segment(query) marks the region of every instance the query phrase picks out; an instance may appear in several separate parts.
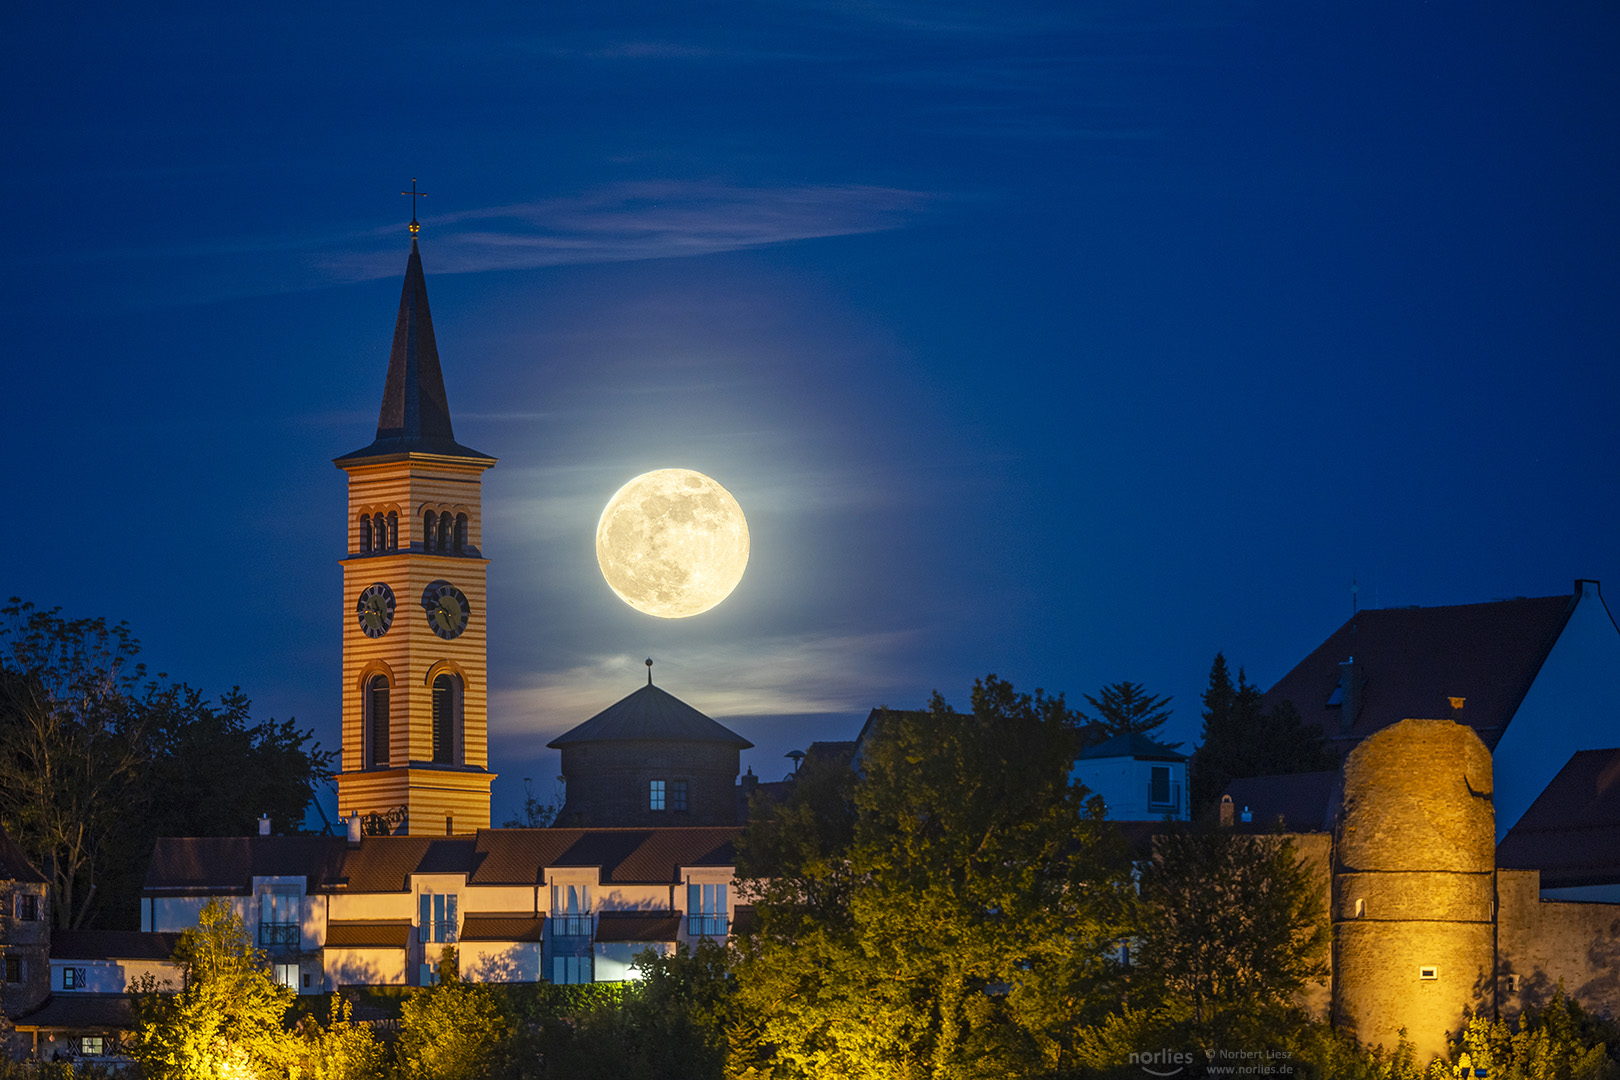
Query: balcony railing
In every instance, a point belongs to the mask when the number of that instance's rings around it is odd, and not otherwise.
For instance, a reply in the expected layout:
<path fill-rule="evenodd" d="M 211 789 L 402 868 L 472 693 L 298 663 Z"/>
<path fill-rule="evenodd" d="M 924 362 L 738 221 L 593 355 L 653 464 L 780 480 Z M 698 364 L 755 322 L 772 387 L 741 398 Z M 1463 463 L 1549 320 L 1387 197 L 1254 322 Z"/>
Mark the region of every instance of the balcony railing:
<path fill-rule="evenodd" d="M 694 937 L 701 937 L 720 938 L 726 935 L 728 928 L 728 917 L 724 914 L 694 914 L 688 916 L 688 935 Z"/>
<path fill-rule="evenodd" d="M 592 936 L 593 928 L 593 918 L 589 915 L 552 915 L 551 920 L 551 931 L 553 937 L 577 937 L 588 938 Z"/>
<path fill-rule="evenodd" d="M 298 947 L 301 942 L 301 927 L 295 923 L 261 923 L 259 927 L 259 943 L 261 947 L 272 948 Z"/>

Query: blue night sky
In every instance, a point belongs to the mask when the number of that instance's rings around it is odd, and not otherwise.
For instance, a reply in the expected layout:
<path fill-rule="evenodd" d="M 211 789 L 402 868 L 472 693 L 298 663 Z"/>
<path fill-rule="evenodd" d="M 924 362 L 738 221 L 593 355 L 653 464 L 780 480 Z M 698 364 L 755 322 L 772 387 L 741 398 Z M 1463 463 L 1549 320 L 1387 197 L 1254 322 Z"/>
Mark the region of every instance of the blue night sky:
<path fill-rule="evenodd" d="M 8 528 L 0 532 L 0 594 L 132 623 L 150 664 L 216 694 L 239 682 L 262 717 L 294 717 L 337 745 L 345 484 L 329 460 L 372 440 L 408 244 L 406 186 L 420 177 L 423 256 L 457 438 L 502 460 L 483 483 L 497 822 L 531 776 L 546 797 L 558 764 L 544 742 L 637 688 L 650 655 L 660 684 L 760 744 L 743 762 L 773 780 L 788 749 L 853 734 L 871 705 L 918 706 L 935 687 L 958 705 L 985 672 L 1071 697 L 1126 678 L 1175 697 L 1171 738 L 1196 738 L 1199 696 L 1217 650 L 1266 687 L 1349 616 L 1353 576 L 1364 606 L 1455 603 L 1565 592 L 1579 575 L 1620 588 L 1616 492 L 1620 253 L 1620 11 L 1613 3 L 1072 3 L 752 0 L 715 4 L 383 5 L 13 5 L 0 19 L 6 255 L 0 262 Z M 729 487 L 750 517 L 753 559 L 739 590 L 709 614 L 669 623 L 634 612 L 610 593 L 594 563 L 594 524 L 609 495 L 640 471 L 695 467 Z"/>

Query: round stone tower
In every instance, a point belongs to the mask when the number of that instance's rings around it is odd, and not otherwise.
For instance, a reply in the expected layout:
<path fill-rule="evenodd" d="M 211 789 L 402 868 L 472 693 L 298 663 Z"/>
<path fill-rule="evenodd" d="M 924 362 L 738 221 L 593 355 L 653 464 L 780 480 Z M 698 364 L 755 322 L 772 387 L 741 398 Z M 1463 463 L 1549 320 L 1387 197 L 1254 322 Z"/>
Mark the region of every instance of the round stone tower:
<path fill-rule="evenodd" d="M 1448 720 L 1408 719 L 1372 734 L 1351 751 L 1344 764 L 1342 809 L 1335 848 L 1332 900 L 1335 1023 L 1353 1033 L 1364 1044 L 1394 1048 L 1403 1027 L 1422 1060 L 1445 1051 L 1446 1034 L 1462 1027 L 1464 1010 L 1488 1003 L 1494 968 L 1495 841 L 1491 754 L 1471 728 Z"/>
<path fill-rule="evenodd" d="M 567 799 L 555 823 L 560 826 L 715 826 L 736 824 L 738 798 L 736 784 L 741 750 L 754 744 L 650 682 L 650 660 L 648 684 L 548 744 L 559 749 Z"/>

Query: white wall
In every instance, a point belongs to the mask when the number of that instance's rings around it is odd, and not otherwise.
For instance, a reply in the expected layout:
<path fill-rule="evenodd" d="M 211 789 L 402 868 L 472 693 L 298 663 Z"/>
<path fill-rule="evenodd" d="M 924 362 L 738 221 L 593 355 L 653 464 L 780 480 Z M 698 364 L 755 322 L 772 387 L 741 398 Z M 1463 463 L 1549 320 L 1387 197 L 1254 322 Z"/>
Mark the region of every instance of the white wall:
<path fill-rule="evenodd" d="M 479 942 L 462 942 L 458 952 L 461 974 L 470 981 L 493 982 L 541 982 L 542 947 L 540 942 Z"/>
<path fill-rule="evenodd" d="M 1093 794 L 1102 797 L 1107 808 L 1107 817 L 1112 820 L 1159 820 L 1167 817 L 1185 821 L 1188 817 L 1187 771 L 1185 762 L 1146 761 L 1128 757 L 1078 759 L 1071 771 L 1071 780 L 1081 783 Z M 1168 808 L 1149 804 L 1152 767 L 1168 768 L 1170 772 L 1171 796 L 1175 806 Z"/>
<path fill-rule="evenodd" d="M 1576 750 L 1620 747 L 1620 634 L 1594 584 L 1588 582 L 1567 624 L 1494 751 L 1494 799 L 1498 840 L 1514 825 Z"/>

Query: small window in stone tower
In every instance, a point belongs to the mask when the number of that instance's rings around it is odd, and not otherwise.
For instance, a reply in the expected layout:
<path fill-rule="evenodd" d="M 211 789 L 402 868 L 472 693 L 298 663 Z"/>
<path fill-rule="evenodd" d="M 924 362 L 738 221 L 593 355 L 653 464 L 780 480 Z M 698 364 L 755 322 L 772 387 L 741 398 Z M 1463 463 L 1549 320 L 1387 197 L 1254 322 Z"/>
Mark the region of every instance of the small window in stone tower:
<path fill-rule="evenodd" d="M 653 811 L 663 811 L 665 807 L 665 800 L 666 788 L 665 781 L 661 779 L 654 779 L 649 782 L 649 809 Z"/>
<path fill-rule="evenodd" d="M 688 786 L 686 780 L 673 780 L 670 785 L 670 809 L 675 812 L 686 812 L 688 808 Z"/>
<path fill-rule="evenodd" d="M 1435 966 L 1422 966 L 1420 969 L 1419 979 L 1425 981 L 1438 979 L 1438 968 Z"/>
<path fill-rule="evenodd" d="M 1355 917 L 1359 919 L 1365 917 L 1365 898 L 1358 898 L 1355 903 Z"/>
<path fill-rule="evenodd" d="M 386 676 L 378 675 L 368 680 L 366 697 L 368 750 L 367 759 L 368 766 L 373 768 L 387 767 L 390 762 L 389 743 L 389 685 Z"/>
<path fill-rule="evenodd" d="M 453 764 L 455 760 L 455 747 L 456 681 L 454 676 L 442 673 L 434 680 L 432 695 L 432 740 L 433 762 L 437 764 Z"/>

